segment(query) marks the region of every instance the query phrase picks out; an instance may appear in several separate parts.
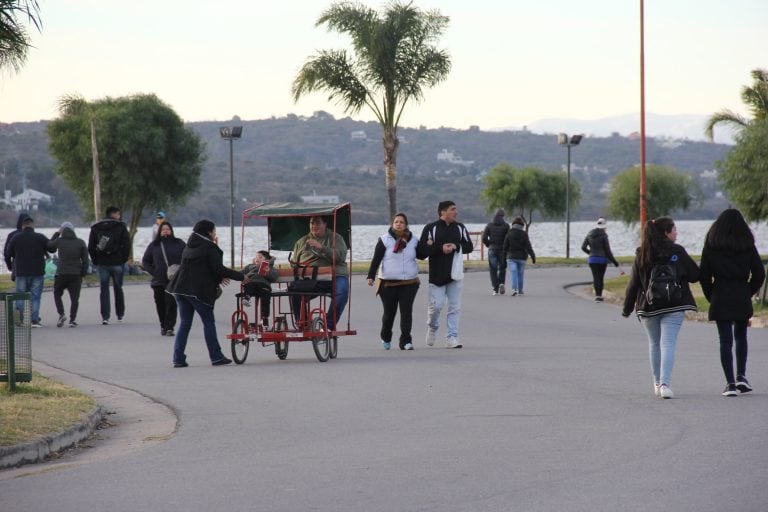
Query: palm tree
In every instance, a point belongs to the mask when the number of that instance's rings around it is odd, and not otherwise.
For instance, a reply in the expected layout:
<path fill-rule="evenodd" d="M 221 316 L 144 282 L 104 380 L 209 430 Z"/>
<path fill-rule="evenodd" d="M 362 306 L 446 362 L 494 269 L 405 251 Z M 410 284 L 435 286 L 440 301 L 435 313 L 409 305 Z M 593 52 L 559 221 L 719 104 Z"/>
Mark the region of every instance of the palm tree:
<path fill-rule="evenodd" d="M 713 132 L 715 125 L 722 123 L 730 124 L 738 128 L 746 127 L 750 122 L 762 120 L 768 117 L 768 70 L 762 69 L 754 69 L 751 73 L 754 82 L 752 86 L 743 86 L 741 94 L 742 100 L 754 118 L 749 120 L 738 114 L 726 109 L 721 110 L 710 117 L 705 127 L 705 135 L 711 141 L 713 141 L 714 134 Z"/>
<path fill-rule="evenodd" d="M 333 4 L 318 19 L 316 26 L 326 24 L 328 29 L 349 35 L 352 39 L 353 57 L 344 50 L 321 50 L 304 64 L 293 83 L 292 92 L 295 102 L 306 93 L 323 90 L 329 93 L 329 99 L 337 101 L 350 115 L 359 112 L 364 105 L 371 109 L 383 130 L 383 144 L 387 194 L 389 202 L 390 218 L 396 213 L 396 160 L 399 143 L 397 133 L 400 118 L 409 100 L 422 101 L 424 89 L 435 85 L 446 79 L 451 65 L 447 51 L 435 48 L 432 43 L 437 40 L 447 26 L 449 19 L 435 10 L 423 11 L 409 3 L 394 1 L 381 14 L 359 3 L 341 2 Z"/>
<path fill-rule="evenodd" d="M 26 17 L 30 23 L 34 25 L 38 31 L 41 29 L 42 23 L 39 13 L 39 8 L 37 0 L 0 0 L 0 69 L 9 67 L 15 71 L 19 70 L 26 60 L 27 51 L 31 46 L 28 33 L 22 24 L 20 18 Z"/>

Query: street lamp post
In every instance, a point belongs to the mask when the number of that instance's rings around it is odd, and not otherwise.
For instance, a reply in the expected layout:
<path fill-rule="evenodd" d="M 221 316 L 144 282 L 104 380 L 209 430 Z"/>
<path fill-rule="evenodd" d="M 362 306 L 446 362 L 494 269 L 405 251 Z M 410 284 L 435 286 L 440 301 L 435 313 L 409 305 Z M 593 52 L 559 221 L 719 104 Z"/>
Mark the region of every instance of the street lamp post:
<path fill-rule="evenodd" d="M 230 184 L 230 214 L 229 218 L 230 228 L 230 243 L 231 255 L 230 264 L 233 268 L 235 264 L 235 246 L 234 223 L 234 183 L 233 160 L 233 140 L 241 138 L 243 126 L 234 126 L 232 127 L 220 127 L 220 137 L 229 141 L 229 162 Z"/>
<path fill-rule="evenodd" d="M 566 193 L 566 259 L 569 259 L 570 255 L 570 183 L 571 159 L 571 147 L 579 144 L 583 137 L 583 135 L 574 135 L 570 137 L 564 133 L 560 133 L 558 136 L 558 144 L 567 146 L 567 170 Z"/>

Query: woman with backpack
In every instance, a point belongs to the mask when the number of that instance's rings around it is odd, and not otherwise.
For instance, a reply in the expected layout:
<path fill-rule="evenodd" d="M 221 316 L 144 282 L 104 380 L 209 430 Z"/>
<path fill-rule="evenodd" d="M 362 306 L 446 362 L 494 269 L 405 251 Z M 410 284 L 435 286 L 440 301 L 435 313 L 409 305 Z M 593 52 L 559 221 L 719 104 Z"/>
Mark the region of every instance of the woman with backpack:
<path fill-rule="evenodd" d="M 722 396 L 737 396 L 737 389 L 743 394 L 753 389 L 746 378 L 746 368 L 748 347 L 747 340 L 747 330 L 749 319 L 753 315 L 752 296 L 758 292 L 765 279 L 765 271 L 755 245 L 754 236 L 740 212 L 735 209 L 726 209 L 719 216 L 707 233 L 701 259 L 701 286 L 706 298 L 710 303 L 708 318 L 716 322 L 720 345 L 720 358 L 726 381 L 726 386 Z M 735 340 L 736 374 L 734 379 L 733 362 L 733 350 Z"/>
<path fill-rule="evenodd" d="M 677 230 L 673 220 L 669 217 L 661 217 L 647 222 L 643 228 L 640 246 L 637 250 L 632 270 L 632 275 L 627 287 L 622 313 L 627 318 L 634 309 L 646 331 L 649 342 L 649 353 L 655 396 L 668 399 L 674 396 L 670 387 L 677 337 L 684 318 L 685 311 L 696 311 L 696 304 L 688 284 L 699 280 L 700 270 L 682 246 L 676 244 Z"/>

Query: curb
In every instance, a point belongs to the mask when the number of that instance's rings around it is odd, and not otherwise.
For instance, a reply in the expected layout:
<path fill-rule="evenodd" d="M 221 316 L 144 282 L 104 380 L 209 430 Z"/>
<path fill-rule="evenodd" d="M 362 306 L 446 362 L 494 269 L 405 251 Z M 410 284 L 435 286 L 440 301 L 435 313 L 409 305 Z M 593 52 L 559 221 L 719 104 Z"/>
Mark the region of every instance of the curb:
<path fill-rule="evenodd" d="M 27 464 L 41 462 L 52 454 L 73 446 L 87 438 L 94 432 L 105 416 L 106 412 L 101 405 L 96 405 L 87 415 L 83 421 L 77 423 L 68 429 L 58 433 L 45 436 L 38 440 L 12 446 L 0 447 L 0 469 L 15 467 Z"/>

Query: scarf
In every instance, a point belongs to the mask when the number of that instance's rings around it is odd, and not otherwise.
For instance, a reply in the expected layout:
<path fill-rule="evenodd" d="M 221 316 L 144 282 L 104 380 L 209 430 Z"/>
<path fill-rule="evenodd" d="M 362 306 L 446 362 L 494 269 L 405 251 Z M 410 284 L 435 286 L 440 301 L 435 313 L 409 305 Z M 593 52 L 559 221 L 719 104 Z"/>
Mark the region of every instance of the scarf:
<path fill-rule="evenodd" d="M 389 233 L 396 241 L 393 251 L 395 253 L 402 251 L 406 246 L 411 237 L 411 233 L 407 228 L 399 232 L 393 229 L 395 228 L 390 228 Z"/>

